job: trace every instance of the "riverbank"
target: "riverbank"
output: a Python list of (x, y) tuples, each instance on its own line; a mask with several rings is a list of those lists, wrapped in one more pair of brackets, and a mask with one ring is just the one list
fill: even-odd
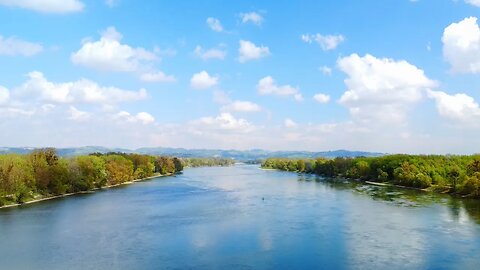
[(377, 181), (399, 187), (445, 194), (446, 193), (457, 196), (480, 199), (480, 155), (407, 155), (397, 154), (378, 157), (365, 157), (325, 159), (327, 158), (307, 159), (268, 158), (263, 162), (262, 167), (294, 172), (300, 172), (313, 173), (320, 176), (333, 177), (342, 177), (353, 180), (360, 179), (370, 181), (370, 184), (376, 185)]
[[(351, 179), (340, 176), (337, 176), (338, 179), (339, 177), (348, 181), (353, 181), (369, 185), (377, 186), (382, 187), (390, 187), (403, 189), (407, 189), (420, 191), (427, 192), (435, 192), (430, 188), (420, 188), (405, 186), (388, 183), (380, 182), (366, 181), (358, 179)], [(269, 168), (265, 168), (259, 167), (260, 170), (271, 171), (290, 172), (292, 171), (287, 171), (279, 169)], [(294, 172), (292, 173), (303, 174), (307, 174), (304, 172)], [(439, 193), (445, 194), (447, 193), (448, 195), (448, 192), (436, 192)], [(461, 196), (464, 197), (465, 199), (465, 196)], [(454, 194), (449, 194), (452, 195)]]
[(388, 183), (384, 183), (368, 181), (360, 181), (366, 184), (377, 186), (386, 187), (392, 187), (404, 189), (418, 190), (419, 191), (429, 192), (431, 190), (425, 189), (405, 186), (392, 184)]
[(94, 193), (99, 190), (112, 188), (120, 186), (128, 185), (135, 184), (133, 183), (144, 181), (155, 178), (171, 176), (175, 174), (173, 173), (169, 173), (171, 174), (158, 174), (148, 177), (134, 180), (118, 184), (104, 186), (104, 187), (95, 188), (87, 191), (82, 191), (70, 193), (59, 195), (52, 196), (36, 199), (31, 200), (23, 203), (17, 203), (0, 206), (0, 209), (16, 207), (25, 205), (32, 204), (45, 201), (58, 199), (81, 194), (87, 194)]

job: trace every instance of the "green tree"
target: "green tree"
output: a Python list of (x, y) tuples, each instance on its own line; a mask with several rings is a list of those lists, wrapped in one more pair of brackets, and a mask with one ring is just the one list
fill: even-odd
[(35, 189), (35, 185), (33, 173), (33, 169), (28, 161), (22, 156), (14, 154), (10, 154), (8, 155), (0, 155), (0, 204), (4, 204), (8, 200), (14, 201), (19, 203), (23, 202), (32, 195), (33, 190)]
[(305, 172), (306, 168), (306, 164), (305, 161), (300, 159), (300, 160), (297, 161), (297, 168), (298, 172)]

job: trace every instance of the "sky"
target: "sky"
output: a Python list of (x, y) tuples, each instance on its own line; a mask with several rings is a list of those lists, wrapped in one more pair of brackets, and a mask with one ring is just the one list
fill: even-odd
[(76, 147), (89, 145), (126, 148), (153, 147), (171, 147), (244, 150), (248, 149), (321, 151), (339, 149), (371, 151), (390, 153), (453, 154), (471, 154), (480, 152), (480, 32), (479, 24), (480, 0), (348, 0), (326, 1), (310, 0), (294, 1), (240, 0), (168, 1), (122, 0), (0, 0), (0, 147)]

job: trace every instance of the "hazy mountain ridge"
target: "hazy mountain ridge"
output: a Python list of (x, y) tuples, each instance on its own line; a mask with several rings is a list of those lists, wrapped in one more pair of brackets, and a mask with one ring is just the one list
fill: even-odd
[[(87, 147), (65, 148), (57, 148), (58, 154), (62, 156), (69, 156), (84, 155), (97, 152), (102, 153), (113, 152), (136, 153), (154, 155), (160, 155), (182, 157), (211, 157), (232, 158), (239, 161), (258, 160), (264, 159), (269, 157), (290, 158), (307, 158), (324, 157), (328, 158), (343, 157), (356, 157), (361, 156), (372, 157), (386, 155), (382, 153), (359, 151), (339, 150), (315, 152), (307, 151), (269, 151), (260, 149), (244, 150), (231, 150), (209, 149), (193, 149), (157, 147), (153, 148), (141, 148), (133, 150), (121, 148), (112, 148), (93, 146), (85, 146)], [(5, 153), (14, 153), (25, 154), (37, 149), (32, 147), (0, 147), (0, 154)]]

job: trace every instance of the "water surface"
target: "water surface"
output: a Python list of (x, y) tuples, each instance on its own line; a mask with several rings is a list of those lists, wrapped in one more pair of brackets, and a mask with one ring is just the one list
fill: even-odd
[(183, 174), (173, 177), (158, 178), (128, 186), (10, 209), (0, 210), (0, 269), (314, 269), (480, 269), (480, 203), (472, 200), (458, 200), (450, 197), (414, 191), (362, 185), (341, 180), (329, 180), (310, 175), (261, 170), (256, 166), (241, 165), (236, 167), (187, 169)]

